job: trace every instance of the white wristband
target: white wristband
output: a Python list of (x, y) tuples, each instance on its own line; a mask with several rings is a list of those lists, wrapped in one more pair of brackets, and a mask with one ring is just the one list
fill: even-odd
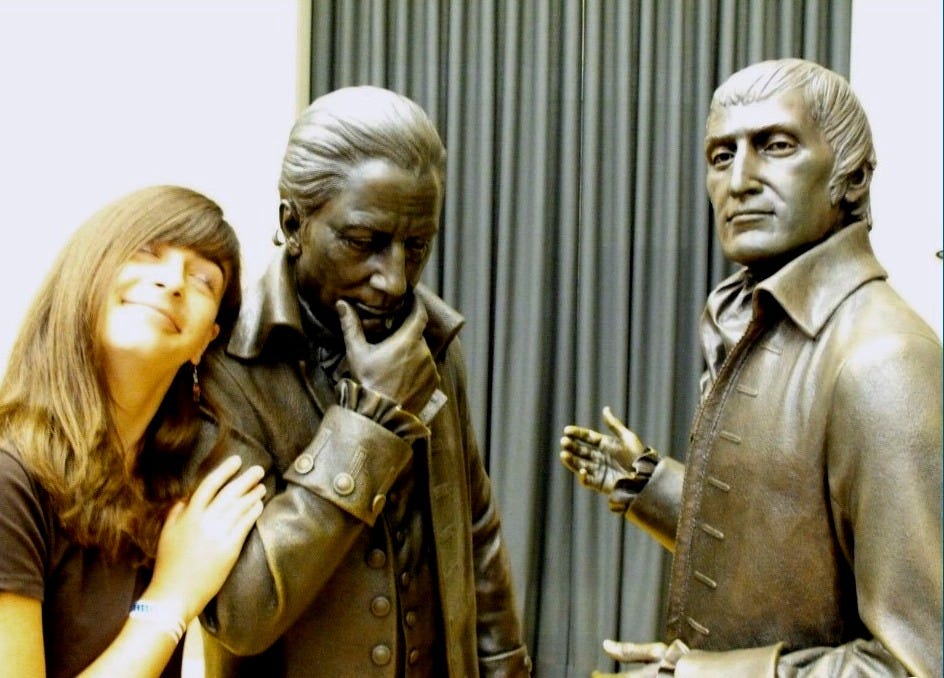
[(186, 623), (182, 617), (182, 613), (171, 606), (164, 605), (141, 599), (133, 603), (128, 617), (153, 624), (171, 636), (176, 644), (180, 642), (186, 630)]

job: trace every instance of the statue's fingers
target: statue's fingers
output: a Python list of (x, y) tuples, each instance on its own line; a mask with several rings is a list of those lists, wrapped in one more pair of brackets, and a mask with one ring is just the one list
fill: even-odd
[(598, 445), (602, 436), (598, 431), (577, 426), (569, 425), (564, 428), (564, 435), (573, 439), (581, 441), (590, 445)]
[(662, 660), (666, 651), (666, 645), (660, 642), (644, 643), (632, 643), (605, 639), (603, 643), (603, 648), (607, 655), (617, 661), (625, 663), (642, 662), (658, 662)]

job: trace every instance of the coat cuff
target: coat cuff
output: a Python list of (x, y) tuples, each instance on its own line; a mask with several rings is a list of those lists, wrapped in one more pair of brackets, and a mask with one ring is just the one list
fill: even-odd
[(368, 418), (339, 406), (333, 406), (328, 409), (315, 437), (284, 473), (284, 480), (301, 486), (331, 502), (370, 526), (374, 525), (386, 502), (386, 494), (412, 456), (411, 446), (395, 434)]
[(662, 546), (674, 553), (676, 532), (678, 523), (685, 466), (672, 458), (663, 457), (656, 466), (649, 480), (630, 505), (626, 517), (638, 525), (657, 540)]
[(775, 678), (777, 664), (782, 644), (778, 644), (755, 648), (718, 652), (693, 650), (681, 657), (676, 664), (675, 678)]
[(479, 673), (481, 678), (525, 678), (531, 675), (532, 662), (525, 646), (520, 646), (519, 648), (499, 654), (486, 657), (479, 657)]

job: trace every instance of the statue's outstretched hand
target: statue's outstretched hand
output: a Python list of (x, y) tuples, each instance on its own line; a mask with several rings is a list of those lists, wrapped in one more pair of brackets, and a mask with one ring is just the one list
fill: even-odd
[(582, 485), (606, 495), (610, 493), (619, 479), (636, 477), (634, 463), (646, 454), (651, 454), (652, 450), (646, 447), (634, 432), (628, 429), (612, 412), (608, 406), (603, 411), (604, 420), (613, 435), (602, 434), (594, 430), (576, 426), (566, 426), (561, 441), (560, 459), (565, 467), (575, 474)]

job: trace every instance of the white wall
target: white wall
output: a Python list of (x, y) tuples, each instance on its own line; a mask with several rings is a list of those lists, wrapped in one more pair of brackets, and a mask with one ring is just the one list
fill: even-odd
[(220, 203), (242, 241), (248, 281), (258, 276), (273, 249), (270, 239), (277, 222), (277, 182), (282, 152), (297, 109), (298, 0), (0, 0), (0, 291), (0, 370), (4, 365), (23, 313), (65, 238), (98, 207), (129, 191), (152, 183), (177, 183), (202, 191)]
[(871, 237), (878, 256), (889, 272), (890, 283), (924, 316), (941, 337), (942, 329), (942, 263), (934, 254), (942, 248), (942, 74), (942, 0), (854, 0), (850, 80), (869, 116), (879, 163), (871, 190), (874, 226)]

